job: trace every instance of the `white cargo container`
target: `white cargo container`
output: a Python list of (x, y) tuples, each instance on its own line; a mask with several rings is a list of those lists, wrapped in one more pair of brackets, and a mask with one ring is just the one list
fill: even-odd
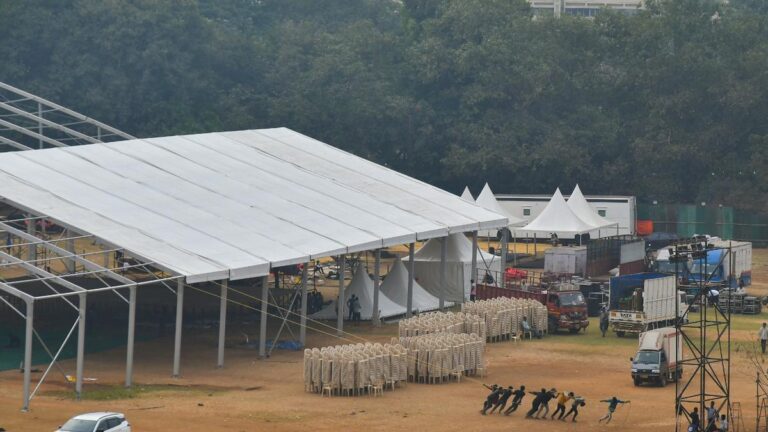
[(632, 365), (632, 377), (635, 385), (639, 386), (643, 382), (655, 382), (664, 387), (668, 381), (675, 381), (682, 376), (683, 343), (683, 341), (675, 327), (665, 327), (652, 330), (640, 334), (637, 354), (631, 359)]
[(658, 273), (640, 273), (611, 278), (609, 296), (609, 322), (613, 330), (620, 337), (627, 333), (639, 333), (656, 328), (674, 325), (677, 316), (684, 317), (684, 302), (685, 294), (676, 290), (674, 276)]
[(544, 268), (545, 272), (584, 275), (586, 271), (587, 251), (587, 246), (578, 246), (570, 247), (565, 246), (549, 248), (545, 252)]

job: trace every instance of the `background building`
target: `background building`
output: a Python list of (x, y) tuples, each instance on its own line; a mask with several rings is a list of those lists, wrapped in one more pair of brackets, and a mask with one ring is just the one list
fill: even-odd
[(536, 15), (552, 15), (558, 17), (564, 14), (579, 16), (593, 17), (597, 15), (602, 8), (607, 8), (620, 11), (627, 13), (635, 13), (642, 5), (642, 0), (593, 0), (589, 1), (567, 0), (529, 0), (530, 3)]

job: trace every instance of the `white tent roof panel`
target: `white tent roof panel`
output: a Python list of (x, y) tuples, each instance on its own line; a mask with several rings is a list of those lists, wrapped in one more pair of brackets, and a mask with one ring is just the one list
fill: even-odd
[(486, 183), (475, 201), (476, 204), (489, 211), (507, 216), (509, 221), (509, 226), (515, 226), (523, 224), (525, 221), (510, 215), (503, 209), (496, 199), (488, 183)]
[(598, 228), (585, 222), (573, 212), (566, 202), (561, 192), (558, 188), (548, 204), (540, 214), (532, 221), (527, 225), (522, 228), (517, 229), (517, 231), (530, 232), (555, 233), (578, 234), (586, 233)]
[(451, 194), (286, 129), (275, 129), (138, 140), (0, 155), (0, 197), (31, 213), (44, 215), (73, 230), (94, 235), (107, 244), (126, 249), (129, 254), (168, 271), (186, 276), (189, 282), (229, 278), (236, 279), (265, 275), (271, 267), (303, 262), (307, 259), (366, 250), (441, 236), (448, 233), (504, 226), (507, 218), (472, 205)]
[(602, 228), (617, 225), (617, 223), (606, 219), (599, 215), (586, 199), (577, 184), (574, 189), (573, 193), (569, 197), (567, 201), (568, 206), (580, 219), (597, 228)]

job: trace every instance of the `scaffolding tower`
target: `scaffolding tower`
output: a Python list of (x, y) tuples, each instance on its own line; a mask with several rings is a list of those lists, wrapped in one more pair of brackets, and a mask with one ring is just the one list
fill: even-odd
[(50, 101), (7, 84), (0, 81), (0, 151), (38, 149), (134, 139), (131, 135)]
[[(714, 291), (721, 292), (736, 285), (728, 274), (722, 274), (721, 280), (713, 280), (727, 260), (733, 270), (733, 257), (730, 247), (719, 248), (709, 244), (706, 238), (695, 238), (675, 245), (670, 249), (670, 260), (676, 264), (676, 286), (694, 298), (688, 304), (683, 306), (683, 313), (677, 321), (676, 326), (680, 336), (677, 343), (683, 344), (687, 356), (680, 362), (687, 373), (685, 378), (676, 382), (676, 431), (687, 431), (694, 411), (698, 411), (701, 430), (706, 427), (706, 408), (713, 403), (718, 413), (726, 414), (729, 420), (732, 416), (730, 396), (730, 328), (731, 314), (730, 301), (718, 305)], [(718, 264), (708, 262), (708, 256), (717, 250), (721, 251)]]

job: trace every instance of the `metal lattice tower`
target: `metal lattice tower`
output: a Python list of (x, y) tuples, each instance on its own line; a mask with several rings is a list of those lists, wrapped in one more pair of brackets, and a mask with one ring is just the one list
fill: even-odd
[(47, 100), (4, 83), (0, 81), (0, 151), (17, 150), (27, 150), (124, 140), (136, 138), (115, 128)]
[[(681, 360), (684, 370), (689, 373), (686, 379), (678, 380), (676, 384), (676, 431), (686, 431), (694, 408), (698, 409), (701, 428), (706, 427), (706, 409), (713, 401), (718, 412), (726, 414), (729, 420), (732, 416), (730, 396), (730, 322), (731, 318), (730, 295), (724, 304), (710, 301), (710, 291), (714, 289), (720, 291), (731, 283), (730, 279), (718, 283), (712, 280), (718, 268), (727, 258), (733, 270), (733, 256), (730, 248), (717, 248), (707, 243), (705, 239), (696, 239), (686, 244), (673, 245), (670, 258), (676, 264), (676, 285), (694, 297), (692, 302), (684, 306), (684, 313), (676, 325), (681, 338), (678, 343), (682, 343), (688, 357)], [(712, 268), (707, 263), (707, 253), (722, 250), (718, 264)], [(698, 272), (691, 274), (684, 271), (691, 264), (697, 264)]]

